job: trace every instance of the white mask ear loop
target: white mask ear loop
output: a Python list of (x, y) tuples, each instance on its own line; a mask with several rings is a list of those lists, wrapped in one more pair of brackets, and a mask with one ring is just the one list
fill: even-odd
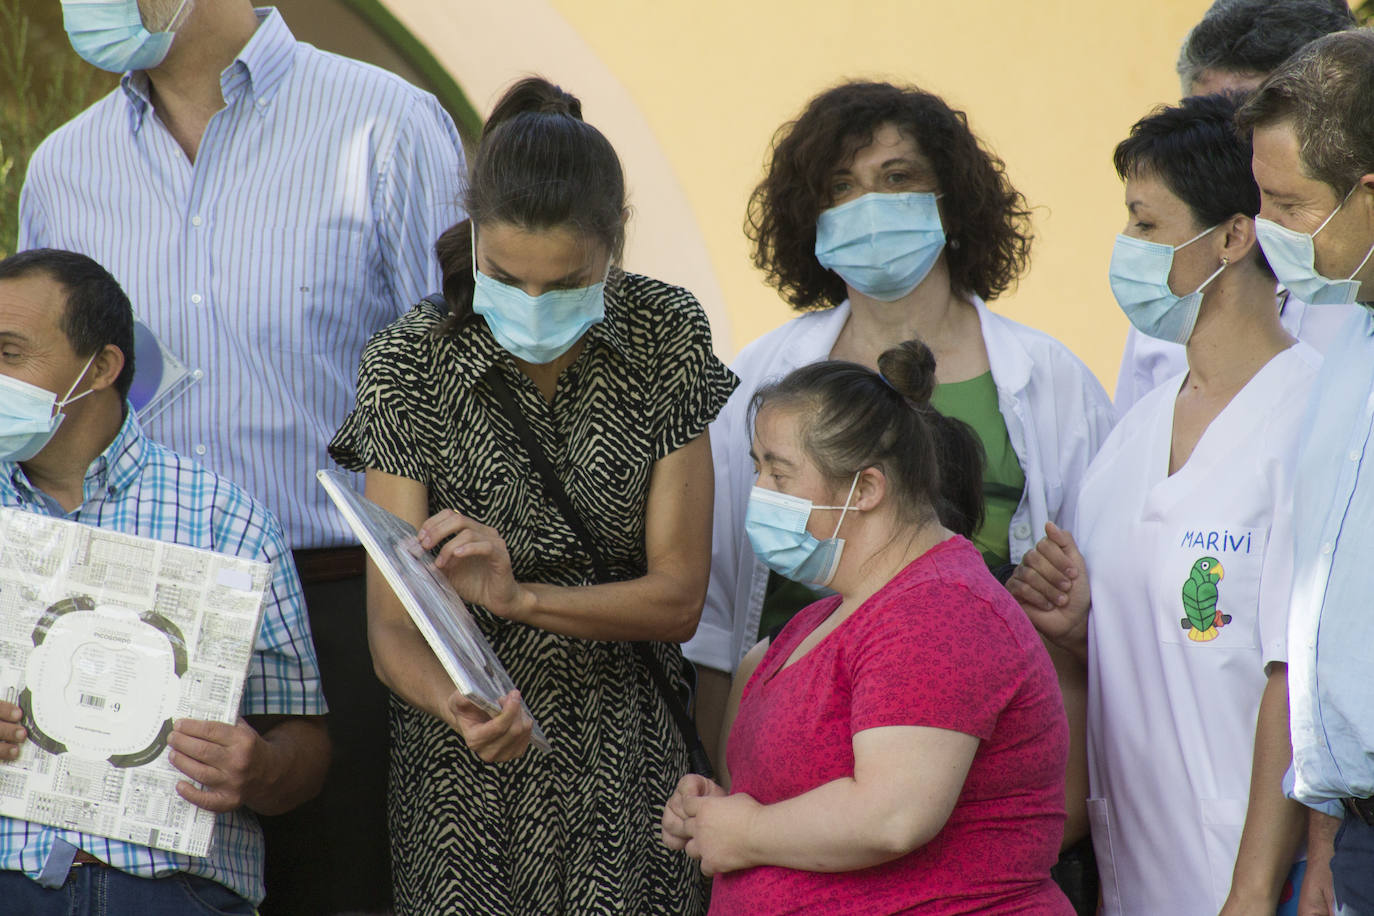
[(171, 31), (175, 32), (183, 25), (182, 16), (185, 11), (192, 0), (182, 0), (182, 1), (175, 13), (171, 16), (166, 24), (160, 31), (165, 32)]
[(862, 471), (856, 473), (842, 509), (840, 518), (832, 535), (832, 539), (837, 537), (845, 515), (851, 507), (850, 503)]
[(84, 378), (85, 375), (100, 351), (98, 351), (90, 357), (77, 378), (67, 390), (63, 396), (55, 405), (56, 410), (60, 411), (62, 408), (91, 393), (95, 389), (90, 389), (72, 398), (71, 394)]
[(1341, 202), (1328, 216), (1311, 234), (1311, 238), (1315, 239), (1315, 236), (1323, 230), (1326, 226), (1343, 207), (1359, 186), (1358, 182), (1356, 185), (1352, 187), (1345, 197)]
[[(1176, 252), (1189, 245), (1212, 232), (1222, 224), (1217, 224), (1201, 232), (1182, 244), (1174, 247), (1174, 251)], [(1221, 266), (1200, 285), (1195, 292), (1202, 292), (1208, 284), (1222, 272), (1228, 264), (1227, 260), (1223, 259)]]
[(478, 272), (476, 256), (475, 222), (470, 222), (470, 242), (471, 262), (472, 276), (475, 284)]
[(1371, 255), (1374, 255), (1374, 245), (1373, 243), (1361, 262), (1347, 279), (1352, 280), (1365, 266), (1369, 262)]
[(1204, 230), (1183, 243), (1174, 247), (1174, 252), (1178, 251), (1210, 233), (1222, 224), (1217, 224), (1205, 230)]
[[(1344, 206), (1360, 186), (1358, 182), (1348, 193), (1336, 209), (1332, 211), (1317, 229), (1311, 233), (1311, 238), (1315, 238)], [(1374, 253), (1374, 243), (1370, 248), (1360, 263), (1346, 280), (1352, 280), (1366, 265)]]
[(1209, 276), (1198, 288), (1195, 292), (1201, 292), (1218, 276), (1230, 265), (1228, 259), (1223, 258), (1221, 264), (1214, 273)]

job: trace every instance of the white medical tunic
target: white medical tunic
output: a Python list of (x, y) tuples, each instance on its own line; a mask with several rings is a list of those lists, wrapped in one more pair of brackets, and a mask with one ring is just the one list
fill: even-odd
[[(1185, 376), (1180, 375), (1146, 395), (1115, 428), (1085, 475), (1073, 533), (1086, 561), (1093, 600), (1089, 623), (1089, 691), (1087, 731), (1090, 778), (1089, 816), (1102, 879), (1104, 914), (1215, 916), (1227, 897), (1247, 807), (1256, 718), (1269, 663), (1286, 662), (1286, 623), (1292, 564), (1291, 495), (1298, 431), (1321, 358), (1313, 348), (1299, 342), (1271, 359), (1211, 422), (1184, 467), (1168, 475), (1175, 399)], [(1189, 577), (1215, 585), (1214, 601), (1210, 589), (1186, 588)]]
[[(1121, 418), (1146, 394), (1174, 376), (1188, 369), (1184, 345), (1149, 337), (1130, 326), (1127, 336), (1113, 398), (1116, 416)], [(1279, 293), (1280, 322), (1290, 334), (1324, 354), (1339, 338), (1342, 327), (1359, 306), (1311, 306), (1285, 291)]]

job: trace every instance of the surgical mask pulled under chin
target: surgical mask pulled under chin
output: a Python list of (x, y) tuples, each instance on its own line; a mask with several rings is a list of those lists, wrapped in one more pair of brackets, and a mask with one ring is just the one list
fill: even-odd
[[(827, 587), (838, 570), (845, 541), (837, 535), (860, 477), (856, 473), (844, 506), (814, 506), (810, 500), (755, 486), (750, 494), (745, 523), (746, 531), (755, 553), (768, 568), (793, 581), (816, 587)], [(831, 537), (822, 541), (815, 538), (805, 529), (810, 515), (815, 508), (841, 510), (840, 518)]]
[(545, 364), (555, 360), (573, 346), (590, 327), (603, 321), (605, 312), (604, 294), (606, 278), (585, 288), (550, 290), (538, 296), (530, 296), (520, 289), (500, 282), (478, 271), (475, 256), (476, 243), (473, 237), (473, 312), (482, 316), (497, 342), (513, 355), (530, 363)]
[(1256, 236), (1266, 259), (1279, 282), (1301, 300), (1313, 305), (1348, 305), (1358, 301), (1361, 283), (1353, 279), (1364, 267), (1374, 252), (1374, 243), (1348, 278), (1333, 280), (1322, 275), (1316, 270), (1314, 239), (1340, 210), (1357, 188), (1353, 188), (1339, 206), (1310, 234), (1295, 231), (1263, 218), (1256, 219)]
[(1149, 337), (1186, 345), (1196, 324), (1204, 290), (1227, 266), (1226, 261), (1193, 292), (1181, 297), (1173, 293), (1168, 284), (1175, 252), (1200, 239), (1218, 227), (1213, 226), (1176, 247), (1121, 235), (1117, 235), (1109, 271), (1111, 287), (1118, 304), (1134, 326)]
[(175, 36), (173, 26), (177, 25), (190, 0), (184, 0), (170, 19), (165, 30), (154, 33), (144, 27), (137, 0), (62, 0), (64, 27), (75, 51), (90, 64), (110, 72), (121, 73), (132, 70), (144, 70), (158, 66), (166, 57)]
[(0, 462), (20, 462), (30, 460), (47, 446), (65, 418), (62, 408), (90, 393), (90, 389), (72, 398), (71, 393), (84, 377), (94, 358), (94, 353), (80, 374), (60, 400), (54, 393), (11, 377), (0, 375)]
[(926, 192), (888, 193), (873, 192), (822, 212), (818, 219), (814, 254), (823, 266), (835, 272), (852, 288), (873, 299), (890, 302), (906, 296), (926, 278), (944, 248), (946, 240), (937, 205), (938, 194)]

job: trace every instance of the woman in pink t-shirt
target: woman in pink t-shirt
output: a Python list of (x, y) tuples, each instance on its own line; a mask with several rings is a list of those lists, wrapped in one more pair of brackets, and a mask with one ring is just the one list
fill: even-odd
[(1068, 733), (1054, 670), (1036, 634), (1015, 601), (989, 574), (976, 547), (949, 529), (973, 530), (981, 513), (980, 455), (972, 431), (930, 409), (935, 361), (926, 346), (912, 341), (881, 355), (882, 376), (854, 363), (810, 364), (756, 395), (753, 452), (759, 475), (745, 521), (751, 541), (765, 563), (787, 577), (839, 593), (801, 611), (771, 643), (759, 644), (746, 660), (735, 683), (743, 684), (726, 754), (732, 791), (694, 774), (684, 778), (662, 814), (663, 842), (692, 856), (715, 878), (711, 914), (795, 913), (1071, 914), (1069, 904), (1048, 876), (1062, 835)]

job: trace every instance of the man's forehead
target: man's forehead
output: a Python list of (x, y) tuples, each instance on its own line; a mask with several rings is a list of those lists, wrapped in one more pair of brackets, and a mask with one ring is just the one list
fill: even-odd
[(30, 338), (40, 338), (60, 331), (58, 324), (66, 304), (64, 288), (55, 280), (41, 271), (24, 276), (0, 279), (0, 332)]
[(1280, 121), (1255, 128), (1252, 138), (1252, 165), (1255, 178), (1262, 192), (1271, 195), (1281, 193), (1310, 192), (1325, 186), (1320, 180), (1309, 174), (1301, 157), (1300, 146), (1296, 132), (1289, 121)]

